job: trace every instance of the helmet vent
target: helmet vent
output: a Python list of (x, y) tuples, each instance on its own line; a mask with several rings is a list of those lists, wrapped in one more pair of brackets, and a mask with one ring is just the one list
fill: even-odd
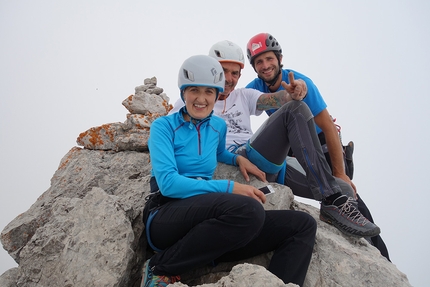
[(218, 50), (214, 50), (215, 53), (217, 57), (221, 58), (225, 58), (221, 55), (223, 54)]
[(213, 71), (214, 69), (213, 73), (215, 77), (214, 78), (214, 82), (215, 84), (223, 80), (224, 76), (223, 77), (223, 72), (221, 72), (221, 73), (217, 75), (216, 72), (216, 71), (214, 68)]
[(183, 69), (184, 77), (189, 80), (193, 82), (194, 82), (194, 74), (192, 72), (185, 69)]

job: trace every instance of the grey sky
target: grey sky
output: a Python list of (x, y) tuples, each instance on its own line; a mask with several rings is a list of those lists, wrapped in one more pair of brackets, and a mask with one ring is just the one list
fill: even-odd
[[(430, 1), (317, 1), (190, 1), (120, 1), (104, 0), (96, 1), (0, 0), (0, 180), (1, 184), (0, 223), (1, 230), (15, 217), (29, 208), (50, 185), (50, 180), (63, 156), (76, 144), (77, 135), (91, 127), (113, 122), (125, 122), (127, 111), (120, 103), (146, 78), (156, 76), (173, 104), (178, 97), (177, 72), (182, 62), (191, 55), (206, 54), (213, 43), (226, 39), (237, 43), (245, 50), (248, 39), (259, 32), (269, 32), (279, 40), (284, 52), (283, 65), (309, 76), (316, 84), (328, 104), (328, 110), (341, 126), (344, 144), (353, 139), (355, 143), (354, 161), (355, 167), (354, 182), (381, 229), (393, 263), (406, 274), (412, 286), (429, 286), (427, 240), (430, 235), (426, 216), (428, 187), (426, 180), (430, 158), (428, 124), (430, 120), (427, 86), (430, 76)], [(0, 274), (17, 265), (5, 251), (0, 249)], [(256, 76), (252, 68), (247, 62), (238, 86), (244, 86)], [(264, 120), (264, 116), (252, 120), (255, 128)], [(309, 202), (297, 197), (298, 201)]]

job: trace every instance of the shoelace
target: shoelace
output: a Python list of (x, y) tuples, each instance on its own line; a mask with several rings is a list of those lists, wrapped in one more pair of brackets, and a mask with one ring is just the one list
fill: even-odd
[(368, 219), (363, 216), (357, 209), (354, 205), (353, 202), (354, 202), (353, 198), (349, 197), (348, 198), (344, 203), (339, 206), (340, 212), (342, 214), (344, 214), (353, 221), (358, 223), (359, 224), (364, 226), (365, 225), (369, 222)]

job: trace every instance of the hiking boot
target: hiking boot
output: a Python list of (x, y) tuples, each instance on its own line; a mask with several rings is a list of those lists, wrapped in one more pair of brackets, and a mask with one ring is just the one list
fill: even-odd
[(320, 213), (320, 219), (323, 221), (333, 225), (346, 234), (361, 237), (372, 237), (378, 235), (380, 232), (380, 228), (371, 222), (359, 212), (356, 204), (354, 204), (354, 199), (345, 195), (341, 195), (334, 200), (332, 204), (328, 204), (323, 201), (321, 204)]
[(180, 278), (180, 276), (169, 276), (157, 275), (153, 274), (153, 267), (149, 266), (150, 259), (149, 259), (144, 263), (142, 278), (141, 287), (164, 287), (172, 283), (179, 282)]

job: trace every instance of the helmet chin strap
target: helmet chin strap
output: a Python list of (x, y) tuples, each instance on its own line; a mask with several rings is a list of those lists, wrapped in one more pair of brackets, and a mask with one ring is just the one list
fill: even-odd
[[(205, 120), (208, 118), (210, 118), (213, 113), (213, 109), (210, 113), (206, 118), (200, 119), (193, 118), (188, 112), (186, 106), (186, 101), (185, 101), (183, 96), (184, 90), (181, 90), (181, 97), (185, 105), (183, 107), (183, 112), (184, 112), (190, 117), (190, 121), (189, 128), (192, 129), (193, 127), (193, 121), (196, 125)], [(219, 91), (220, 90), (216, 89), (216, 94), (215, 103), (218, 99), (219, 95)]]
[[(268, 81), (266, 81), (258, 75), (258, 72), (257, 74), (259, 78), (265, 82), (268, 86), (268, 88), (274, 86), (277, 81), (279, 76), (281, 73), (282, 68), (280, 59), (279, 54), (278, 56), (275, 52), (276, 57), (277, 57), (279, 69), (277, 73), (273, 79), (274, 80)], [(253, 66), (255, 73), (256, 71), (255, 66), (253, 62), (251, 62), (251, 65)]]
[(273, 79), (274, 80), (269, 81), (265, 81), (264, 79), (259, 76), (258, 77), (264, 81), (268, 86), (269, 88), (273, 86), (274, 86), (277, 81), (279, 76), (281, 73), (281, 69), (279, 69), (277, 73)]
[(190, 122), (189, 127), (191, 130), (193, 127), (193, 123), (195, 123), (197, 125), (201, 122), (205, 120), (211, 116), (213, 112), (213, 111), (205, 118), (201, 119), (197, 119), (191, 116), (188, 112), (186, 106), (185, 107), (184, 105), (183, 110), (190, 118)]

